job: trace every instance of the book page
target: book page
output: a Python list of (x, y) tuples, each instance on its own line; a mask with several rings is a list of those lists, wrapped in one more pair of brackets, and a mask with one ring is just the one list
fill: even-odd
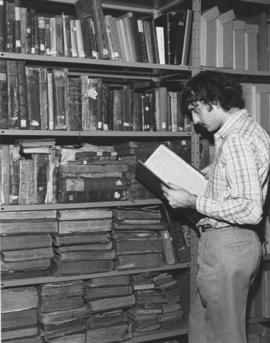
[(191, 193), (197, 195), (204, 195), (207, 183), (207, 181), (203, 175), (198, 171), (187, 163), (180, 157), (173, 152), (164, 145), (160, 145), (146, 161), (145, 164), (151, 171), (167, 184), (170, 182), (176, 185), (185, 189)]

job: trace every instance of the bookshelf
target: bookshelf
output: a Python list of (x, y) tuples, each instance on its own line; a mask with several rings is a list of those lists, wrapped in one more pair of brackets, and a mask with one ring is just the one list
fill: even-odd
[[(194, 69), (191, 62), (187, 65), (171, 64), (164, 64), (148, 62), (65, 56), (61, 55), (57, 56), (35, 53), (16, 52), (3, 49), (0, 53), (0, 63), (14, 63), (18, 65), (24, 65), (26, 69), (42, 69), (49, 73), (54, 70), (60, 70), (64, 68), (67, 72), (65, 81), (73, 77), (82, 79), (85, 74), (89, 77), (102, 79), (114, 89), (132, 85), (132, 87), (139, 87), (140, 92), (156, 87), (164, 87), (173, 92), (177, 92), (180, 84), (189, 78)], [(36, 274), (32, 272), (17, 276), (10, 274), (2, 277), (1, 284), (3, 291), (10, 289), (29, 287), (37, 288), (50, 283), (83, 282), (92, 279), (127, 276), (131, 279), (138, 275), (163, 275), (167, 274), (185, 286), (180, 286), (181, 302), (183, 314), (181, 319), (171, 324), (166, 322), (166, 327), (147, 332), (137, 337), (129, 334), (128, 343), (158, 341), (173, 339), (184, 339), (188, 334), (187, 323), (190, 295), (195, 288), (195, 250), (196, 238), (194, 233), (189, 232), (191, 256), (189, 261), (166, 264), (156, 267), (138, 267), (125, 270), (113, 270), (108, 272), (88, 273), (69, 275)], [(190, 125), (187, 130), (126, 130), (90, 130), (76, 129), (72, 130), (38, 129), (19, 127), (0, 128), (1, 146), (13, 145), (18, 140), (27, 140), (54, 139), (56, 146), (92, 144), (113, 146), (120, 143), (132, 141), (139, 142), (143, 141), (149, 143), (155, 141), (159, 143), (166, 142), (188, 142), (189, 150), (189, 160), (197, 166), (199, 158), (197, 138)], [(121, 200), (114, 199), (99, 201), (69, 202), (71, 203), (58, 202), (23, 204), (19, 202), (13, 205), (7, 202), (1, 203), (0, 212), (4, 215), (13, 212), (19, 213), (24, 212), (33, 213), (37, 211), (46, 212), (55, 211), (59, 213), (63, 211), (76, 210), (81, 211), (86, 210), (105, 209), (112, 210), (122, 208), (142, 208), (151, 206), (161, 206), (161, 201), (152, 196), (145, 198), (128, 198)], [(178, 6), (192, 10), (192, 6), (180, 0), (166, 1), (116, 1), (102, 1), (103, 12), (108, 16), (111, 12), (116, 16), (123, 15), (127, 12), (132, 12), (136, 18), (155, 18), (165, 12), (174, 11)], [(55, 16), (60, 16), (65, 11), (76, 18), (84, 18), (89, 9), (88, 1), (66, 0), (49, 0), (45, 2), (37, 0), (24, 0), (20, 2), (20, 7), (33, 8), (42, 16), (51, 13)], [(9, 333), (6, 327), (3, 338), (7, 338)]]

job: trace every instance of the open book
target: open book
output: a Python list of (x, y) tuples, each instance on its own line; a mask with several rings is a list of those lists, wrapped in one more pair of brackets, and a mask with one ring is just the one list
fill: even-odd
[(206, 189), (207, 181), (203, 175), (196, 169), (183, 160), (183, 159), (164, 145), (162, 143), (151, 155), (145, 162), (139, 160), (136, 166), (136, 177), (157, 196), (163, 200), (164, 200), (163, 194), (161, 187), (162, 183), (168, 187), (168, 182), (183, 188), (195, 195), (204, 195)]

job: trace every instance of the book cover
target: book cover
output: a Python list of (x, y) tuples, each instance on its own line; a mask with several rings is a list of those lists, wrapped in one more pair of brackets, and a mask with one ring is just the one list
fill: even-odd
[(33, 308), (37, 308), (38, 304), (38, 298), (37, 291), (36, 287), (32, 286), (29, 286), (25, 287), (15, 287), (1, 290), (1, 311), (2, 313), (6, 313), (14, 311), (18, 311), (25, 310)]
[(28, 108), (29, 124), (29, 128), (34, 129), (40, 129), (40, 124), (41, 120), (40, 115), (40, 99), (39, 88), (40, 68), (36, 67), (32, 67), (26, 66), (25, 70), (26, 70), (27, 95)]
[(73, 309), (77, 309), (83, 307), (84, 303), (84, 300), (82, 296), (71, 296), (67, 297), (60, 297), (62, 298), (56, 297), (45, 297), (39, 298), (39, 304), (38, 308), (40, 312), (46, 313), (63, 311), (67, 311)]
[(81, 280), (71, 280), (69, 281), (55, 282), (51, 283), (49, 282), (44, 284), (40, 284), (38, 287), (38, 293), (40, 298), (46, 298), (50, 299), (53, 298), (65, 298), (82, 296), (83, 294), (83, 281)]
[(122, 324), (128, 323), (127, 322), (127, 317), (126, 312), (125, 312), (121, 310), (116, 310), (114, 311), (106, 312), (98, 314), (92, 315), (87, 319), (87, 322), (89, 329), (108, 328)]
[(114, 341), (115, 342), (121, 342), (126, 340), (130, 338), (129, 329), (129, 325), (126, 323), (122, 324), (109, 327), (104, 328), (100, 328), (88, 330), (86, 332), (86, 343), (96, 342), (103, 343)]
[(8, 107), (9, 123), (9, 127), (12, 129), (21, 127), (20, 126), (20, 116), (19, 99), (18, 78), (17, 68), (17, 64), (16, 60), (7, 60), (7, 75), (8, 97)]
[(233, 69), (240, 70), (244, 70), (245, 66), (245, 38), (244, 34), (245, 30), (245, 21), (237, 19), (236, 18), (233, 22)]
[(101, 277), (88, 280), (85, 281), (85, 284), (86, 288), (96, 288), (100, 287), (115, 286), (113, 287), (120, 286), (128, 286), (130, 282), (129, 277), (128, 275), (116, 275), (118, 276)]
[(69, 76), (67, 79), (67, 129), (70, 130), (79, 131), (82, 127), (82, 112), (81, 91), (81, 79), (82, 78), (78, 77)]
[(35, 308), (30, 308), (32, 309), (28, 309), (19, 311), (13, 311), (5, 313), (1, 313), (1, 326), (2, 330), (17, 329), (15, 328), (30, 326), (34, 326), (37, 322), (37, 309)]
[(202, 174), (169, 149), (163, 144), (159, 146), (145, 162), (139, 161), (136, 166), (136, 177), (144, 184), (155, 194), (160, 198), (164, 200), (161, 188), (162, 184), (168, 185), (169, 182), (175, 185), (183, 188), (196, 195), (203, 195), (206, 189), (207, 181)]
[(132, 293), (132, 288), (133, 287), (129, 286), (118, 285), (113, 287), (109, 286), (92, 288), (86, 288), (86, 291), (84, 297), (86, 301), (90, 301), (98, 299), (118, 297), (124, 296), (128, 295)]
[(56, 275), (69, 275), (88, 274), (95, 273), (108, 272), (113, 270), (113, 261), (111, 260), (103, 260), (91, 261), (87, 260), (85, 261), (75, 261), (63, 263), (57, 263), (57, 261), (53, 261), (53, 274)]
[(5, 10), (6, 8), (5, 15), (5, 31), (6, 35), (5, 40), (5, 45), (6, 45), (4, 50), (8, 52), (15, 52), (15, 3), (10, 1), (5, 1)]
[(8, 99), (8, 88), (7, 67), (7, 61), (5, 60), (1, 60), (0, 63), (0, 128), (5, 129), (9, 128), (9, 124)]
[(63, 68), (61, 69), (53, 69), (52, 74), (53, 72), (53, 85), (54, 93), (53, 91), (54, 99), (54, 126), (55, 130), (66, 130), (67, 128), (66, 108), (67, 104), (67, 69)]
[(0, 2), (0, 51), (5, 51), (6, 46), (5, 42), (6, 34), (6, 11), (6, 1), (1, 0), (3, 1)]
[(96, 313), (114, 310), (117, 309), (122, 309), (131, 307), (135, 305), (135, 298), (133, 294), (130, 295), (117, 297), (111, 297), (94, 300), (89, 301), (88, 304), (90, 307), (91, 313)]
[(27, 235), (4, 236), (1, 239), (1, 247), (2, 251), (17, 250), (29, 249), (36, 248), (48, 247), (52, 245), (52, 236), (48, 234), (42, 234), (32, 235), (31, 234)]

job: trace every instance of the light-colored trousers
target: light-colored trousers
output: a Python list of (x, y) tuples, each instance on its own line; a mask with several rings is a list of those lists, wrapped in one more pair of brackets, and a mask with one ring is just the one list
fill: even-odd
[(246, 306), (249, 289), (259, 265), (261, 254), (261, 246), (257, 234), (251, 230), (239, 228), (227, 228), (219, 230), (211, 229), (202, 233), (199, 243), (198, 254), (198, 270), (197, 279), (198, 291), (191, 306), (189, 322), (189, 343), (246, 343)]

